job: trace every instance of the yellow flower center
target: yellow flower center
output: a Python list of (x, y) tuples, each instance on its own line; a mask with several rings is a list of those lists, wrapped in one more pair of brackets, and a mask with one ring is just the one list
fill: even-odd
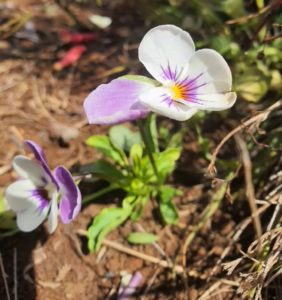
[(173, 85), (171, 88), (172, 94), (172, 98), (173, 100), (182, 99), (184, 98), (184, 92), (185, 92), (184, 88), (178, 85)]

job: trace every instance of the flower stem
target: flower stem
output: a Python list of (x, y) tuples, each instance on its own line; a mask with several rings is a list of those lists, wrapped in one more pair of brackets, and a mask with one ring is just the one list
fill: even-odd
[[(150, 162), (152, 166), (153, 170), (158, 182), (159, 182), (160, 179), (156, 164), (154, 159), (152, 151), (152, 146), (151, 148), (149, 139), (151, 135), (151, 131), (150, 133), (149, 131), (147, 135), (144, 126), (144, 123), (140, 120), (137, 121), (137, 122), (140, 132), (141, 136), (145, 146)], [(150, 136), (148, 136), (149, 133)]]
[(114, 185), (110, 185), (102, 189), (97, 192), (91, 194), (84, 197), (83, 196), (82, 204), (85, 205), (94, 200), (111, 191), (118, 188)]

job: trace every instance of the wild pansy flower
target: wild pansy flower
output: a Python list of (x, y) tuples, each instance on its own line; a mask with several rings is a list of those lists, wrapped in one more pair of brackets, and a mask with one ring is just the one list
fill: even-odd
[(230, 69), (223, 57), (217, 51), (210, 49), (203, 49), (195, 51), (194, 43), (191, 37), (188, 33), (177, 27), (172, 25), (164, 25), (153, 28), (145, 35), (139, 47), (139, 59), (144, 65), (149, 72), (161, 85), (153, 88), (139, 95), (139, 99), (141, 103), (151, 110), (162, 115), (181, 121), (188, 119), (199, 110), (223, 110), (229, 108), (235, 103), (237, 93), (231, 92), (232, 81), (232, 77)]
[(16, 156), (13, 161), (13, 166), (15, 170), (21, 178), (17, 181), (8, 186), (5, 192), (5, 197), (9, 207), (17, 213), (17, 224), (20, 230), (27, 232), (31, 231), (38, 227), (45, 219), (48, 215), (48, 228), (50, 233), (54, 232), (57, 226), (57, 218), (59, 213), (62, 222), (66, 224), (71, 222), (76, 216), (80, 210), (81, 206), (81, 194), (69, 171), (62, 166), (56, 167), (52, 173), (47, 163), (43, 152), (40, 146), (34, 142), (30, 141), (26, 141), (25, 143), (33, 153), (36, 160), (34, 161), (27, 157), (22, 155)]
[(222, 110), (230, 108), (236, 102), (236, 93), (231, 92), (232, 78), (230, 69), (223, 57), (213, 49), (202, 49), (195, 52), (195, 46), (190, 34), (173, 25), (161, 25), (150, 30), (144, 37), (139, 47), (139, 59), (144, 65), (150, 74), (157, 80), (157, 84), (147, 80), (139, 80), (139, 76), (134, 77), (134, 81), (129, 77), (121, 77), (105, 85), (101, 85), (88, 96), (84, 104), (84, 108), (90, 124), (111, 124), (139, 118), (147, 114), (149, 110), (179, 121), (187, 120), (199, 110)]

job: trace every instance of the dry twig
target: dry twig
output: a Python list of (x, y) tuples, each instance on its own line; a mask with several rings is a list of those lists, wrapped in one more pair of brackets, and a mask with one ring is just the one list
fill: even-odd
[[(215, 273), (217, 267), (221, 264), (224, 259), (229, 253), (231, 249), (232, 245), (233, 245), (238, 241), (240, 237), (243, 232), (252, 221), (252, 219), (255, 215), (259, 215), (261, 214), (268, 209), (270, 205), (269, 203), (265, 203), (263, 206), (258, 209), (254, 215), (253, 214), (246, 219), (238, 225), (236, 230), (234, 230), (234, 234), (229, 244), (224, 250), (212, 271), (211, 274)], [(232, 264), (228, 263), (223, 266), (226, 270), (227, 268), (229, 276), (240, 262), (241, 258), (237, 265)], [(234, 266), (233, 270), (229, 268), (233, 266)]]
[[(103, 243), (104, 245), (112, 248), (116, 250), (127, 254), (141, 259), (158, 265), (163, 267), (171, 269), (176, 272), (180, 274), (184, 272), (182, 266), (176, 265), (174, 265), (165, 260), (162, 260), (152, 256), (143, 253), (129, 248), (124, 246), (119, 243), (105, 239), (104, 238)], [(83, 236), (87, 236), (87, 231), (83, 230), (78, 230), (77, 233)]]
[[(259, 241), (262, 235), (262, 228), (261, 223), (259, 217), (257, 213), (257, 207), (255, 199), (255, 192), (253, 184), (252, 173), (252, 164), (249, 152), (247, 148), (246, 142), (243, 139), (239, 134), (235, 134), (235, 139), (237, 143), (240, 150), (244, 169), (245, 178), (246, 194), (253, 217), (254, 227)], [(258, 249), (260, 253), (261, 248), (260, 244), (258, 248)]]
[(272, 111), (276, 109), (282, 105), (282, 99), (280, 99), (265, 110), (257, 114), (256, 116), (252, 117), (234, 129), (225, 136), (218, 145), (212, 155), (211, 161), (206, 171), (210, 174), (214, 174), (215, 166), (215, 162), (218, 154), (223, 145), (232, 137), (237, 133), (241, 131), (249, 126), (263, 122), (269, 115)]

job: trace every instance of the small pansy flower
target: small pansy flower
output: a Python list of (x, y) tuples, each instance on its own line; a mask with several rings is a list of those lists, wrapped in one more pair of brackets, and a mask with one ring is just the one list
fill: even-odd
[(39, 145), (31, 141), (26, 141), (25, 143), (33, 153), (36, 160), (34, 161), (27, 157), (22, 155), (16, 156), (13, 161), (13, 166), (15, 170), (19, 175), (20, 179), (8, 186), (5, 192), (5, 198), (9, 207), (16, 212), (17, 218), (17, 224), (20, 230), (27, 232), (31, 231), (38, 227), (48, 216), (48, 228), (50, 233), (54, 232), (57, 226), (57, 218), (59, 213), (62, 222), (66, 224), (72, 221), (76, 216), (80, 210), (81, 206), (81, 194), (69, 171), (62, 166), (58, 166), (52, 173), (47, 163), (43, 152)]
[(203, 49), (196, 51), (193, 40), (188, 33), (173, 25), (161, 25), (150, 30), (144, 37), (139, 47), (139, 59), (144, 65), (150, 74), (157, 80), (158, 84), (143, 80), (130, 80), (130, 78), (122, 77), (99, 87), (90, 94), (85, 101), (84, 107), (89, 123), (102, 124), (111, 124), (139, 118), (145, 115), (149, 110), (179, 121), (187, 120), (199, 110), (224, 110), (229, 108), (236, 102), (236, 93), (231, 91), (232, 83), (232, 77), (230, 69), (223, 57), (213, 49)]
[(203, 49), (195, 51), (194, 43), (191, 37), (188, 33), (173, 25), (163, 25), (152, 29), (145, 35), (139, 47), (139, 59), (151, 74), (162, 86), (152, 88), (138, 96), (141, 103), (151, 110), (162, 115), (181, 121), (188, 119), (199, 110), (222, 110), (230, 108), (235, 102), (237, 93), (231, 92), (232, 81), (232, 77), (230, 69), (223, 57), (217, 51), (210, 49)]

